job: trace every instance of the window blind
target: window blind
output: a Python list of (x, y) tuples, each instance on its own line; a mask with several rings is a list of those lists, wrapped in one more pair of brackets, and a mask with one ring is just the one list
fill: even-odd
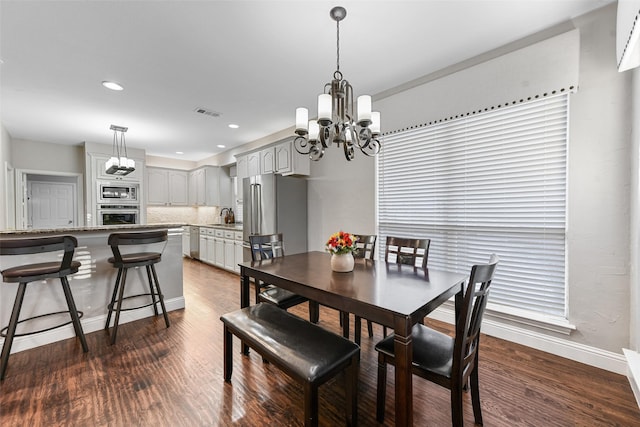
[(403, 131), (385, 136), (383, 148), (378, 157), (378, 218), (380, 255), (384, 257), (386, 236), (431, 238), (428, 267), (469, 274), (471, 264), (487, 262), (491, 253), (496, 253), (501, 259), (493, 281), (490, 302), (557, 316), (565, 316), (565, 258), (566, 162), (568, 127), (568, 95), (564, 94), (502, 108), (425, 127)]

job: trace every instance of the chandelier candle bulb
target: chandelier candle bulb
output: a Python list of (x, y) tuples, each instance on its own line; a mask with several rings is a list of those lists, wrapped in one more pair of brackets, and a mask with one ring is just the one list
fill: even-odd
[(318, 123), (324, 126), (331, 124), (332, 110), (332, 98), (330, 94), (320, 94), (318, 97)]
[(300, 134), (301, 130), (303, 134), (307, 133), (308, 129), (308, 111), (305, 107), (300, 107), (296, 109), (296, 133)]
[(371, 122), (370, 129), (373, 135), (378, 135), (380, 132), (380, 112), (372, 112), (371, 115)]
[(313, 141), (317, 141), (319, 134), (319, 124), (315, 121), (312, 120), (308, 122), (308, 126), (309, 134), (308, 136), (309, 140)]
[(358, 123), (371, 122), (371, 96), (367, 95), (362, 95), (357, 98), (357, 103)]

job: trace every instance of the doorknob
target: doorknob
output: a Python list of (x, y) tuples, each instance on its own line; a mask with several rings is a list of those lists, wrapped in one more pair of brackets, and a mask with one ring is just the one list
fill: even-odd
[(70, 220), (69, 219), (68, 224), (72, 224), (73, 222), (74, 221)]

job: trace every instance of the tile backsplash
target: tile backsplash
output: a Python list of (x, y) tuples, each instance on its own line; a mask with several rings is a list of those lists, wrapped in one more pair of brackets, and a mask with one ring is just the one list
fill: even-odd
[(224, 222), (219, 213), (221, 208), (217, 207), (184, 207), (174, 206), (170, 207), (156, 206), (147, 207), (147, 224), (166, 223), (174, 223), (201, 224), (214, 224)]

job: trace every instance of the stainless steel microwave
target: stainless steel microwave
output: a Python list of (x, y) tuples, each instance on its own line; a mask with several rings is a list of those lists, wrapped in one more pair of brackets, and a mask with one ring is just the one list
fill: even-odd
[(122, 202), (129, 203), (139, 203), (139, 184), (128, 184), (108, 182), (98, 182), (98, 203), (111, 203), (115, 202), (122, 203)]

